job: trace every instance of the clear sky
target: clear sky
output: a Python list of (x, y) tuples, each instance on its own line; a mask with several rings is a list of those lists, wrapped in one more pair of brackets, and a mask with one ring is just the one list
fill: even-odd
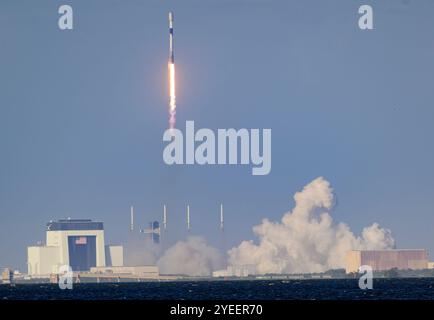
[[(107, 243), (125, 242), (129, 224), (129, 205), (135, 205), (140, 225), (161, 217), (162, 205), (168, 204), (170, 244), (185, 237), (185, 205), (191, 204), (192, 234), (204, 235), (210, 243), (217, 246), (219, 241), (219, 203), (225, 204), (227, 248), (238, 245), (241, 240), (253, 238), (251, 228), (266, 217), (276, 221), (293, 206), (292, 194), (316, 177), (323, 176), (333, 185), (339, 201), (332, 214), (335, 220), (347, 222), (355, 233), (374, 222), (392, 230), (399, 248), (427, 248), (434, 261), (434, 89), (434, 2), (429, 0), (347, 1), (282, 1), (248, 0), (180, 1), (98, 0), (89, 1), (1, 0), (0, 5), (0, 267), (11, 265), (25, 271), (27, 246), (44, 239), (46, 221), (62, 218), (91, 218), (105, 222)], [(272, 170), (268, 176), (252, 176), (250, 166), (192, 166), (168, 167), (162, 160), (162, 135), (167, 126), (167, 84), (168, 28), (167, 14), (170, 9), (175, 13), (175, 54), (177, 85), (178, 127), (182, 128), (186, 120), (194, 120), (197, 127), (216, 128), (272, 128)], [(57, 25), (59, 4), (71, 4), (74, 10), (74, 31), (60, 31)], [(374, 30), (364, 32), (358, 28), (358, 7), (366, 2), (374, 7)]]

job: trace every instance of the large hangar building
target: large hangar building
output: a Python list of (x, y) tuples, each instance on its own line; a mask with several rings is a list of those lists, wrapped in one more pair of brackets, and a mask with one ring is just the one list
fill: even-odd
[(70, 266), (73, 271), (88, 271), (94, 267), (119, 266), (123, 266), (123, 246), (105, 246), (104, 229), (102, 222), (97, 222), (87, 219), (68, 219), (66, 220), (51, 221), (47, 223), (46, 238), (46, 244), (43, 246), (34, 246), (28, 247), (28, 274), (31, 276), (40, 276), (58, 273), (60, 267), (64, 265)]
[(371, 266), (374, 271), (389, 270), (395, 268), (404, 270), (407, 269), (411, 269), (415, 270), (428, 268), (428, 254), (426, 249), (394, 249), (392, 250), (353, 250), (348, 252), (346, 258), (346, 273), (357, 273), (360, 266), (365, 265)]

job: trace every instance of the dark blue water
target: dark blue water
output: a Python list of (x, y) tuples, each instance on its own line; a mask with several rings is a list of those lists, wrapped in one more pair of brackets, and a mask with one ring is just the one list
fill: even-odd
[(105, 299), (153, 299), (161, 300), (170, 299), (181, 300), (222, 299), (232, 300), (257, 299), (265, 300), (288, 299), (320, 300), (339, 299), (349, 300), (358, 299), (434, 299), (434, 278), (422, 278), (418, 279), (374, 279), (374, 290), (361, 290), (358, 286), (358, 279), (297, 280), (223, 281), (198, 281), (122, 283), (102, 283), (98, 284), (88, 283), (74, 284), (73, 290), (60, 290), (57, 285), (47, 284), (17, 284), (16, 286), (0, 285), (0, 299), (11, 300), (21, 299), (30, 300), (61, 299), (78, 299), (82, 300)]

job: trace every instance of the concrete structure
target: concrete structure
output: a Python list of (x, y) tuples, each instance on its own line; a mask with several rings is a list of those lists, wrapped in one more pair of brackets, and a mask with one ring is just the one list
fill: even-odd
[[(119, 266), (123, 265), (123, 249), (119, 246), (105, 246), (104, 239), (104, 230), (102, 222), (93, 222), (92, 220), (84, 219), (75, 220), (71, 219), (47, 222), (46, 241), (46, 246), (36, 246), (28, 247), (28, 274), (32, 276), (47, 276), (54, 273), (58, 273), (60, 267), (64, 265), (71, 266), (73, 271), (87, 271), (94, 267), (104, 267), (109, 264), (114, 263)], [(105, 261), (107, 252), (109, 260)]]
[(348, 252), (346, 258), (346, 273), (358, 272), (360, 266), (364, 265), (368, 265), (372, 267), (374, 271), (387, 270), (395, 268), (400, 269), (411, 269), (415, 270), (428, 268), (428, 255), (426, 249), (396, 249), (394, 250), (353, 250)]
[(59, 266), (61, 265), (59, 261), (59, 247), (37, 246), (32, 247), (28, 247), (28, 275), (48, 275), (52, 273), (57, 273)]
[(106, 245), (105, 248), (106, 266), (121, 267), (124, 265), (123, 258), (123, 247), (119, 245), (114, 246), (112, 245)]

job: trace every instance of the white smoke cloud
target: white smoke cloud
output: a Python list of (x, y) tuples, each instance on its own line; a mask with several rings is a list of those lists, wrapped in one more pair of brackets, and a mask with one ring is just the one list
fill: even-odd
[(132, 266), (147, 265), (153, 265), (156, 263), (158, 255), (160, 254), (160, 250), (159, 246), (154, 244), (150, 241), (143, 238), (142, 234), (130, 234), (126, 242), (125, 251), (125, 259), (126, 265)]
[(170, 247), (158, 261), (158, 265), (162, 274), (181, 274), (193, 276), (210, 276), (212, 271), (222, 267), (223, 261), (221, 254), (217, 249), (208, 245), (203, 237), (193, 236), (189, 236), (186, 241), (179, 241), (174, 246)]
[(305, 186), (303, 190), (294, 194), (295, 206), (292, 211), (284, 214), (280, 224), (264, 219), (261, 224), (254, 227), (253, 232), (259, 239), (259, 245), (251, 241), (243, 241), (240, 245), (229, 250), (229, 265), (255, 265), (257, 274), (269, 273), (302, 273), (319, 272), (344, 267), (346, 251), (354, 249), (387, 249), (395, 246), (390, 230), (381, 228), (377, 223), (363, 229), (361, 237), (356, 237), (345, 223), (334, 223), (329, 211), (333, 205), (333, 191), (328, 181), (320, 176)]

